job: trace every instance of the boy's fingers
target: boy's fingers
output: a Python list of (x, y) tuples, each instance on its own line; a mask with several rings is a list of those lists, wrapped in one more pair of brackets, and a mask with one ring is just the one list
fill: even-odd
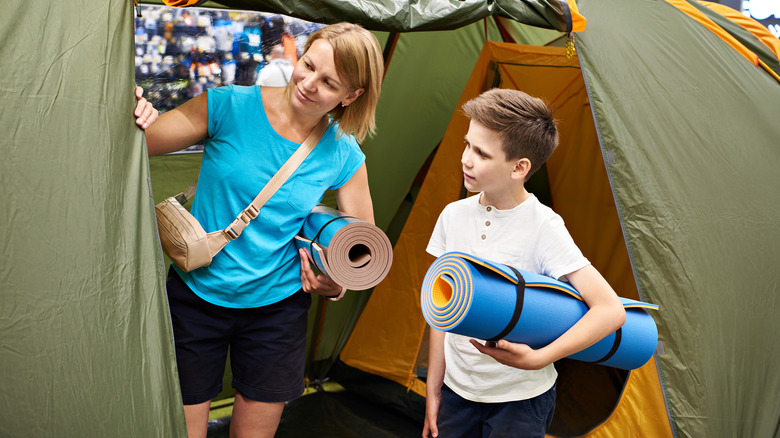
[(492, 357), (500, 362), (504, 358), (503, 356), (507, 354), (506, 351), (503, 350), (490, 345), (483, 345), (478, 341), (474, 339), (470, 339), (470, 342), (482, 353)]

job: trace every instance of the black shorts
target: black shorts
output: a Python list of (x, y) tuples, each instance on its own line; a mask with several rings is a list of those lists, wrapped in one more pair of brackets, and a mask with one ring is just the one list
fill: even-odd
[(555, 385), (543, 394), (529, 399), (498, 403), (483, 403), (466, 400), (454, 392), (444, 384), (441, 390), (441, 399), (437, 422), (439, 435), (448, 438), (465, 438), (487, 436), (498, 438), (532, 437), (545, 438), (547, 429), (551, 423), (555, 407), (556, 391)]
[(170, 269), (167, 281), (167, 290), (175, 341), (177, 365), (184, 405), (198, 404), (213, 399), (220, 393), (228, 351), (233, 375), (232, 386), (246, 398), (263, 402), (285, 402), (300, 396), (304, 390), (305, 349), (310, 295), (301, 290), (280, 302), (258, 308), (242, 309), (225, 308), (205, 301), (192, 292), (175, 271)]

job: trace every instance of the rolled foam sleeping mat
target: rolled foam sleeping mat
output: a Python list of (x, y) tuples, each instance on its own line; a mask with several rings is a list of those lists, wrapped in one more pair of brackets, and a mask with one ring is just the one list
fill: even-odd
[(382, 230), (372, 224), (344, 214), (337, 210), (323, 205), (317, 205), (305, 220), (301, 230), (295, 239), (296, 246), (306, 250), (319, 270), (340, 285), (350, 290), (366, 290), (376, 285), (386, 277), (391, 267), (393, 254), (391, 243)]
[[(588, 310), (580, 295), (571, 285), (551, 278), (488, 261), (461, 252), (448, 252), (437, 258), (427, 271), (422, 287), (421, 302), (424, 318), (432, 328), (484, 340), (504, 339), (538, 348), (548, 345), (575, 324)], [(653, 318), (647, 313), (647, 309), (657, 310), (658, 306), (621, 297), (626, 313), (626, 321), (622, 327), (590, 347), (573, 355), (568, 358), (629, 370), (639, 368), (651, 358), (657, 346), (658, 332)]]

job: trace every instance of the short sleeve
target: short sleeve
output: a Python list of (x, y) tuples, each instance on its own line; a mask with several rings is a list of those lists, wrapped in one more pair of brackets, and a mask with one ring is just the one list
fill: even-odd
[(345, 151), (344, 156), (342, 169), (332, 186), (328, 189), (335, 190), (345, 185), (365, 161), (365, 154), (363, 153), (354, 137), (344, 135), (336, 141), (342, 142), (341, 149)]
[(226, 114), (229, 114), (230, 97), (234, 90), (234, 85), (227, 85), (227, 86), (209, 89), (206, 91), (207, 95), (208, 117), (208, 137), (218, 137), (223, 127), (223, 119)]
[(439, 257), (446, 252), (446, 235), (445, 226), (447, 211), (446, 207), (439, 216), (426, 249), (427, 252), (435, 257)]
[(590, 262), (584, 256), (576, 244), (566, 228), (563, 219), (556, 215), (545, 222), (543, 228), (539, 233), (541, 237), (537, 243), (541, 273), (556, 279), (560, 279), (566, 275), (587, 266)]

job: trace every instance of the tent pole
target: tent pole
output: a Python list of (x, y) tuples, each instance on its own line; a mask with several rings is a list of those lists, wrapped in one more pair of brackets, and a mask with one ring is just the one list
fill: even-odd
[(386, 75), (389, 64), (395, 49), (397, 43), (400, 36), (400, 32), (391, 32), (388, 37), (388, 40), (385, 46), (383, 54), (384, 62), (384, 75)]
[(500, 18), (494, 15), (492, 16), (495, 23), (502, 37), (503, 42), (512, 43), (516, 43), (515, 39), (511, 35), (507, 30)]

